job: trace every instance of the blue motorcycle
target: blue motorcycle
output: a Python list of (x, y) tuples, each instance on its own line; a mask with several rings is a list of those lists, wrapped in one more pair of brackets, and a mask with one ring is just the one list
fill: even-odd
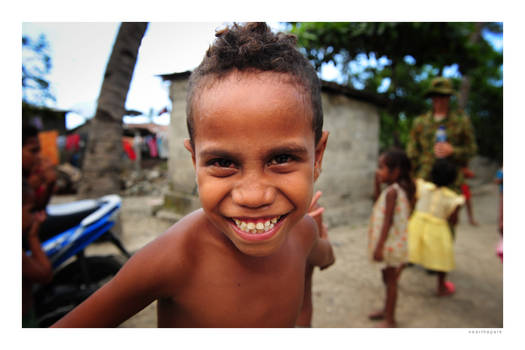
[[(43, 249), (51, 261), (54, 271), (54, 277), (50, 284), (38, 286), (35, 291), (35, 310), (40, 327), (48, 327), (74, 308), (93, 293), (116, 274), (130, 255), (123, 245), (121, 241), (111, 230), (114, 226), (120, 210), (122, 201), (119, 195), (108, 195), (100, 198), (81, 200), (68, 203), (48, 205), (46, 209), (47, 217), (41, 226), (39, 234)], [(113, 243), (123, 255), (91, 256), (85, 256), (85, 248), (96, 241), (108, 241)]]

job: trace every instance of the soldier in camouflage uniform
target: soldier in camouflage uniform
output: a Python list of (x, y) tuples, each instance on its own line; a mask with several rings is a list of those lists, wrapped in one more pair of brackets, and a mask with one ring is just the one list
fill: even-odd
[[(461, 194), (461, 184), (465, 181), (461, 168), (467, 165), (469, 159), (475, 155), (477, 151), (474, 133), (469, 117), (461, 111), (450, 111), (449, 106), (450, 96), (455, 93), (450, 80), (445, 78), (435, 78), (425, 96), (433, 99), (433, 110), (419, 116), (414, 120), (407, 145), (407, 154), (411, 161), (415, 177), (430, 181), (430, 173), (436, 158), (448, 158), (458, 166), (458, 175), (451, 189)], [(440, 126), (444, 126), (446, 131), (446, 142), (436, 143), (436, 131)]]

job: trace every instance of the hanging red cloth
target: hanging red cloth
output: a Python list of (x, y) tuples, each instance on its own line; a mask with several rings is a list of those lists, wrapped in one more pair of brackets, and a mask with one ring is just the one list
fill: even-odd
[(127, 140), (123, 139), (122, 142), (124, 151), (125, 151), (130, 160), (135, 161), (136, 159), (136, 155), (133, 149), (131, 142), (130, 142)]
[(155, 138), (150, 136), (150, 137), (147, 138), (147, 143), (149, 148), (150, 154), (150, 155), (152, 158), (156, 158), (158, 155), (156, 140)]
[(66, 150), (75, 152), (79, 150), (80, 135), (76, 134), (70, 134), (72, 135), (68, 135), (66, 139)]

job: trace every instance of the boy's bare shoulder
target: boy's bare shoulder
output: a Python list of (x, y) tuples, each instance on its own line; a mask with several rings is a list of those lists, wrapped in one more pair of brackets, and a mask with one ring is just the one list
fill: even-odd
[[(142, 265), (147, 263), (149, 269), (154, 270), (160, 278), (167, 277), (171, 278), (176, 277), (183, 278), (194, 262), (202, 244), (198, 241), (205, 239), (208, 235), (204, 234), (208, 229), (209, 224), (202, 209), (189, 214), (173, 225), (165, 232), (134, 254), (131, 260), (136, 260), (135, 265)], [(166, 277), (161, 275), (166, 273)]]
[(188, 214), (167, 229), (168, 230), (159, 237), (161, 237), (166, 235), (172, 238), (175, 236), (181, 238), (188, 234), (197, 230), (205, 228), (208, 224), (208, 220), (206, 219), (206, 215), (202, 209), (199, 209)]
[(209, 223), (202, 209), (199, 209), (187, 215), (167, 229), (163, 234), (150, 243), (160, 253), (168, 255), (170, 260), (173, 259), (173, 252), (177, 252), (186, 259), (189, 258), (193, 250), (199, 242), (205, 235), (201, 234), (205, 231), (209, 230)]
[(304, 244), (304, 248), (309, 251), (315, 243), (319, 237), (319, 234), (316, 222), (311, 216), (305, 215), (296, 225), (293, 230), (293, 236), (297, 238), (300, 242)]

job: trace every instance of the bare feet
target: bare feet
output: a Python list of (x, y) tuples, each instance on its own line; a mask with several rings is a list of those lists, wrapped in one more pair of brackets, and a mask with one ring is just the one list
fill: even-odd
[(472, 226), (479, 226), (479, 224), (474, 219), (470, 219), (469, 221)]
[(376, 328), (397, 328), (397, 323), (394, 321), (388, 321), (386, 320), (376, 325)]
[(367, 317), (371, 320), (383, 320), (385, 316), (384, 310), (379, 310), (381, 311), (377, 311), (372, 313)]

